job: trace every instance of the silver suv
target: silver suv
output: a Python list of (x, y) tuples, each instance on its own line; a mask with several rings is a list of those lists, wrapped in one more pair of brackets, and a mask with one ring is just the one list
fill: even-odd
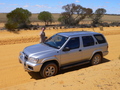
[(57, 74), (59, 70), (68, 68), (79, 65), (89, 63), (92, 65), (94, 65), (99, 64), (102, 60), (103, 56), (107, 55), (108, 53), (108, 44), (105, 38), (102, 34), (94, 32), (82, 31), (78, 31), (74, 32), (66, 32), (58, 33), (49, 38), (45, 43), (36, 44), (31, 46), (26, 47), (21, 53), (20, 51), (19, 60), (23, 65), (25, 70), (28, 71), (39, 72), (42, 77), (48, 77), (53, 76)]

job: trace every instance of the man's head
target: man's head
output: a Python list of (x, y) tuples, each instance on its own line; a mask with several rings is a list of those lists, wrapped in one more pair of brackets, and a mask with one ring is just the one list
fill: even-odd
[(42, 31), (45, 31), (46, 27), (44, 27), (46, 26), (42, 27)]

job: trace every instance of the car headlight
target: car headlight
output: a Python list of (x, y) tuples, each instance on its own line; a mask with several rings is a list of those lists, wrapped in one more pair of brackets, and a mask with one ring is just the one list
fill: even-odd
[(29, 57), (28, 60), (29, 61), (33, 63), (37, 63), (39, 59), (37, 58)]

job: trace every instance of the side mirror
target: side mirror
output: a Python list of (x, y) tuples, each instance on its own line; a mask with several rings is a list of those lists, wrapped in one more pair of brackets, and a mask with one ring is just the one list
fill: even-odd
[(68, 47), (66, 47), (62, 50), (65, 51), (70, 51), (70, 48)]

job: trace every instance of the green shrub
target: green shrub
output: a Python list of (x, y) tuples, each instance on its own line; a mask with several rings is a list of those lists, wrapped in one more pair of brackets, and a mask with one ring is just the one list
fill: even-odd
[(7, 21), (6, 25), (5, 23), (5, 28), (11, 31), (14, 31), (16, 29), (24, 28), (24, 26), (30, 23), (29, 17), (31, 16), (31, 12), (28, 11), (28, 10), (20, 8), (16, 8), (16, 9), (12, 11), (6, 15), (8, 20)]
[(15, 31), (15, 29), (17, 29), (18, 24), (16, 23), (6, 23), (5, 26), (6, 29), (7, 27), (8, 31)]

